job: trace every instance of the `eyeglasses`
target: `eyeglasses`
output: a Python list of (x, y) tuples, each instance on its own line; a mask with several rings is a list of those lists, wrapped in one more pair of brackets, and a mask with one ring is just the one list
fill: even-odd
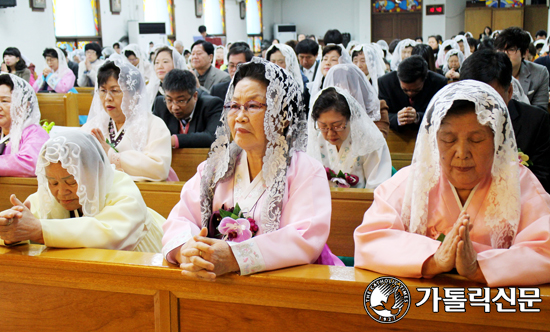
[(164, 101), (168, 108), (169, 106), (169, 108), (173, 105), (175, 105), (181, 108), (188, 104), (193, 97), (193, 95), (191, 95), (191, 97), (189, 99), (185, 100), (180, 100), (174, 101), (165, 97)]
[(246, 102), (245, 104), (241, 104), (234, 102), (230, 102), (224, 105), (224, 111), (228, 113), (229, 116), (234, 115), (240, 111), (243, 107), (249, 114), (254, 114), (260, 112), (263, 108), (269, 106), (266, 104), (251, 100), (251, 101)]
[(328, 133), (331, 129), (334, 132), (340, 132), (344, 131), (347, 127), (348, 122), (347, 121), (344, 125), (327, 127), (328, 126), (322, 126), (320, 127), (316, 121), (315, 124), (315, 129), (324, 133)]
[(102, 98), (106, 97), (107, 94), (110, 94), (111, 97), (117, 97), (123, 94), (123, 91), (117, 89), (109, 90), (103, 89), (99, 89), (99, 91), (98, 92), (100, 97)]
[(509, 55), (511, 54), (515, 54), (519, 49), (518, 47), (509, 47), (511, 48), (504, 49), (500, 49), (497, 51), (502, 52), (503, 52)]

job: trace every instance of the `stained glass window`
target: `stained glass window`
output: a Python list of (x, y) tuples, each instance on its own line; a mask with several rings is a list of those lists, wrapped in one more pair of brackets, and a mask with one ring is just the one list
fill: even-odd
[(258, 35), (262, 34), (262, 0), (246, 0), (246, 11), (247, 35)]
[(203, 4), (204, 8), (204, 15), (205, 25), (207, 29), (207, 33), (210, 35), (225, 35), (225, 0), (204, 0)]
[(64, 37), (99, 36), (99, 30), (97, 6), (97, 0), (53, 0), (54, 25), (56, 37)]

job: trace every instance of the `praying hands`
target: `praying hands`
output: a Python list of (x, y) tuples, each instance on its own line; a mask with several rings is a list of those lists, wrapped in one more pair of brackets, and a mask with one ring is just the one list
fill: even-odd
[(437, 274), (444, 273), (456, 268), (459, 274), (469, 279), (480, 282), (486, 283), (485, 279), (477, 261), (477, 254), (470, 239), (469, 232), (473, 226), (470, 222), (470, 217), (464, 212), (462, 212), (453, 226), (451, 230), (446, 236), (443, 242), (434, 255), (424, 262), (422, 269), (422, 275), (425, 277), (432, 277)]
[(213, 239), (207, 237), (207, 228), (203, 227), (198, 235), (189, 240), (181, 248), (177, 260), (180, 264), (180, 268), (182, 268), (182, 275), (192, 278), (210, 281), (214, 281), (216, 277), (227, 273), (239, 271), (239, 266), (227, 242), (223, 240)]
[(10, 209), (0, 212), (0, 237), (6, 245), (28, 240), (39, 243), (44, 243), (41, 222), (30, 212), (30, 202), (26, 201), (24, 205), (16, 196), (12, 194), (10, 198), (10, 202), (14, 206)]

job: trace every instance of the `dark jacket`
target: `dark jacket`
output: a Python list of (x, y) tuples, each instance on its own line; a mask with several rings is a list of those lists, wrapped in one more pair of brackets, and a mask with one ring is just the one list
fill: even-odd
[(225, 97), (227, 93), (229, 86), (231, 82), (227, 81), (228, 82), (224, 82), (216, 84), (211, 88), (210, 93), (211, 95), (220, 98), (224, 103), (225, 101)]
[[(425, 111), (432, 97), (442, 88), (447, 84), (447, 79), (443, 76), (429, 71), (422, 90), (417, 95), (412, 98), (413, 106), (409, 101), (409, 97), (402, 91), (396, 70), (378, 78), (379, 94), (379, 99), (385, 100), (389, 108), (390, 129), (397, 131), (401, 131), (407, 129), (412, 129), (417, 130), (422, 120)], [(419, 120), (418, 124), (411, 124), (402, 126), (398, 126), (397, 113), (404, 108), (409, 106), (414, 108), (419, 115)]]
[(524, 154), (528, 155), (533, 164), (529, 168), (539, 180), (547, 192), (550, 192), (550, 117), (549, 113), (537, 107), (511, 99), (508, 104), (508, 108), (512, 123), (514, 133), (516, 138), (517, 146)]
[(223, 103), (219, 98), (211, 96), (199, 90), (198, 97), (192, 119), (189, 124), (189, 129), (187, 134), (179, 134), (180, 130), (180, 121), (169, 112), (164, 101), (164, 96), (158, 96), (155, 100), (153, 107), (153, 113), (157, 116), (164, 120), (171, 134), (177, 136), (179, 144), (179, 148), (209, 148), (215, 139), (215, 132), (220, 122), (221, 113), (223, 108)]

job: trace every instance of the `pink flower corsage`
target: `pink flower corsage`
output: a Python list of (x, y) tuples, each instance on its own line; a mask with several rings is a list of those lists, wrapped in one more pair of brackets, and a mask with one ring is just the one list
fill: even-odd
[(243, 242), (255, 236), (259, 229), (259, 228), (256, 222), (253, 218), (245, 218), (243, 213), (242, 213), (238, 204), (236, 204), (235, 208), (229, 211), (221, 209), (219, 211), (220, 216), (223, 218), (218, 226), (218, 230), (223, 236), (223, 240), (235, 242)]
[(342, 188), (348, 188), (357, 184), (359, 180), (359, 177), (355, 175), (347, 173), (345, 173), (341, 171), (337, 174), (329, 168), (325, 166), (325, 168), (327, 175), (327, 179), (334, 184), (334, 186)]

